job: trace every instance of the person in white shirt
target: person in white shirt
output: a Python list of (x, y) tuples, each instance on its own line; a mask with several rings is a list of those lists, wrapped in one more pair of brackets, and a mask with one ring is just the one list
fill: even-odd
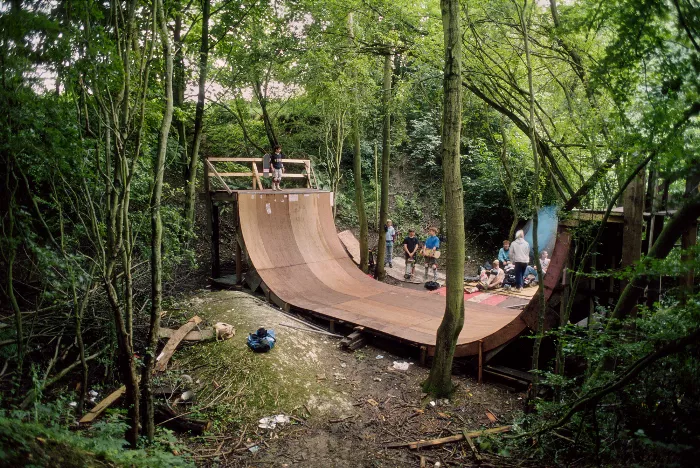
[(396, 233), (395, 229), (392, 224), (392, 221), (388, 218), (385, 228), (386, 256), (384, 264), (386, 265), (388, 264), (390, 268), (393, 268), (392, 260), (393, 258), (393, 250), (395, 237)]
[(505, 277), (505, 272), (500, 267), (498, 258), (492, 262), (493, 269), (489, 270), (484, 270), (481, 274), (479, 283), (477, 283), (476, 287), (481, 290), (485, 290), (494, 289), (500, 288), (502, 284)]
[(528, 265), (530, 254), (530, 246), (524, 238), (524, 234), (523, 230), (516, 231), (516, 239), (511, 243), (509, 251), (509, 256), (514, 265), (514, 271), (516, 282), (516, 287), (517, 291), (522, 291), (524, 275)]

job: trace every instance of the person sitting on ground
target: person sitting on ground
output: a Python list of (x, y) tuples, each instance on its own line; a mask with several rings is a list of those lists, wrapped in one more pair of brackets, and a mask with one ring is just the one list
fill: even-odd
[(388, 219), (385, 226), (386, 255), (384, 263), (386, 265), (388, 264), (390, 268), (393, 268), (392, 260), (393, 258), (393, 250), (396, 233), (395, 229), (392, 224), (392, 220)]
[(423, 254), (425, 261), (425, 274), (424, 278), (427, 280), (428, 276), (428, 272), (431, 267), (433, 268), (434, 281), (437, 281), (437, 261), (436, 254), (438, 251), (440, 245), (440, 241), (437, 235), (437, 229), (433, 227), (428, 228), (429, 235), (424, 244)]
[(542, 273), (546, 275), (550, 262), (550, 258), (548, 258), (548, 252), (545, 250), (541, 251), (540, 262), (542, 269)]
[(273, 171), (273, 185), (272, 190), (282, 190), (280, 185), (284, 171), (284, 167), (282, 161), (286, 156), (282, 152), (280, 144), (274, 146), (273, 153), (270, 157), (270, 163), (272, 167)]
[(522, 292), (524, 275), (528, 265), (530, 253), (530, 247), (528, 243), (524, 238), (524, 230), (520, 230), (516, 232), (516, 238), (509, 248), (509, 256), (514, 265), (514, 271), (516, 283), (516, 290), (520, 292), (521, 290)]
[[(548, 258), (548, 254), (546, 250), (542, 250), (540, 257), (540, 264), (542, 268), (543, 275), (546, 274), (548, 267), (550, 263), (550, 259)], [(525, 277), (530, 276), (528, 275), (533, 275), (537, 278), (537, 266), (530, 266), (528, 265), (525, 272)]]
[(498, 259), (500, 268), (505, 269), (510, 266), (511, 266), (511, 262), (509, 254), (510, 244), (510, 240), (503, 240), (503, 247), (499, 250), (498, 255)]
[(415, 235), (415, 229), (409, 229), (408, 235), (403, 241), (403, 247), (404, 255), (406, 263), (411, 262), (412, 260), (413, 264), (411, 274), (414, 274), (415, 270), (415, 259), (419, 244), (418, 238)]
[(492, 269), (482, 272), (480, 279), (476, 286), (479, 290), (491, 290), (495, 289), (500, 288), (502, 284), (505, 277), (505, 273), (503, 269), (500, 268), (500, 264), (498, 259), (495, 259), (492, 263)]

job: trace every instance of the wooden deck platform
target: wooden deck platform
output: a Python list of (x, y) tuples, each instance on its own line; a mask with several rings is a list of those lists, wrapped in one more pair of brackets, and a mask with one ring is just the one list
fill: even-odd
[[(418, 346), (425, 346), (429, 356), (434, 353), (436, 332), (445, 310), (445, 298), (440, 295), (391, 286), (374, 280), (361, 272), (345, 251), (338, 237), (332, 216), (332, 193), (308, 189), (277, 191), (239, 191), (235, 193), (241, 230), (248, 254), (256, 270), (269, 290), (271, 299), (281, 305), (299, 308), (328, 319), (365, 327), (365, 331)], [(465, 324), (458, 340), (456, 356), (477, 355), (481, 344), (483, 352), (496, 348), (519, 335), (526, 327), (528, 322), (523, 311), (468, 301), (465, 305)]]

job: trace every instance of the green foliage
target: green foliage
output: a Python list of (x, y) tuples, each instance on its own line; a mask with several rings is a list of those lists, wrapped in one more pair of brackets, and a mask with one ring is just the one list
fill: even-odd
[(26, 422), (21, 420), (22, 415), (18, 413), (0, 415), (0, 464), (7, 466), (42, 466), (97, 467), (116, 466), (153, 468), (168, 467), (188, 467), (194, 465), (186, 459), (174, 455), (170, 452), (173, 442), (172, 435), (163, 434), (159, 436), (159, 440), (164, 443), (162, 448), (157, 446), (132, 450), (126, 450), (127, 443), (123, 438), (127, 426), (121, 416), (111, 418), (97, 422), (90, 430), (76, 432), (68, 430), (64, 425), (68, 411), (65, 400), (60, 403), (41, 407), (38, 412), (41, 416), (38, 421)]

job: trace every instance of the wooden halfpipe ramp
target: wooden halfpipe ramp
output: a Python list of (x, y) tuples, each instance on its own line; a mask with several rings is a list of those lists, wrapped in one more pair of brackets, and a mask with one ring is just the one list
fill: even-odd
[[(434, 354), (436, 332), (445, 310), (445, 298), (438, 295), (392, 286), (376, 281), (362, 273), (347, 254), (338, 238), (332, 215), (332, 193), (307, 189), (276, 192), (266, 191), (239, 191), (237, 197), (240, 225), (247, 252), (257, 272), (278, 303), (305, 310), (325, 318), (365, 327), (365, 331), (380, 336), (385, 336), (413, 345), (426, 347), (429, 356)], [(504, 344), (523, 332), (529, 322), (521, 311), (469, 302), (465, 308), (465, 324), (457, 342), (456, 356), (478, 355), (480, 340), (485, 352)]]

